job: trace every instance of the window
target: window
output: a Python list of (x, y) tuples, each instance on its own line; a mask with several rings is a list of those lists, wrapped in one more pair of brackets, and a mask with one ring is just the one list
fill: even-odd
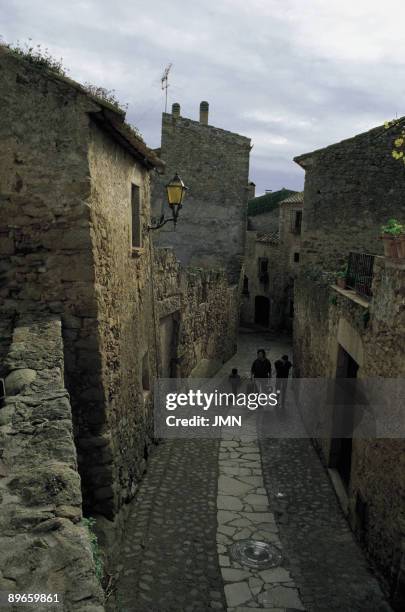
[(259, 258), (258, 262), (259, 268), (259, 275), (264, 274), (268, 272), (268, 259), (266, 258)]
[(143, 357), (142, 362), (142, 385), (143, 391), (144, 393), (150, 391), (150, 382), (149, 361), (149, 354), (150, 353), (146, 352)]
[(139, 186), (132, 184), (131, 191), (131, 210), (132, 224), (131, 228), (132, 234), (132, 244), (131, 242), (133, 248), (140, 248), (142, 245), (142, 235), (141, 214), (140, 191)]
[(298, 252), (294, 252), (294, 258), (293, 256), (294, 263), (298, 263), (300, 260), (300, 253)]
[(246, 275), (244, 276), (242, 293), (244, 295), (249, 295), (249, 281), (247, 276)]
[(301, 234), (302, 220), (302, 211), (295, 211), (294, 218), (293, 216), (292, 232), (299, 235)]
[(268, 265), (268, 259), (266, 258), (259, 258), (258, 261), (258, 271), (259, 281), (264, 284), (266, 284), (269, 282)]

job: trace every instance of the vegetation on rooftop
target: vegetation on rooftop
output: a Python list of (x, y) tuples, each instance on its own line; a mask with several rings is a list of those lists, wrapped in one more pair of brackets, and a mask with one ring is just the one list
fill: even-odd
[[(63, 58), (58, 59), (52, 56), (48, 49), (41, 46), (40, 44), (34, 45), (30, 37), (27, 42), (6, 43), (0, 38), (0, 46), (2, 46), (14, 55), (23, 59), (38, 68), (45, 69), (61, 77), (67, 78), (68, 69), (63, 64)], [(86, 82), (80, 86), (94, 99), (109, 105), (114, 109), (125, 113), (128, 108), (128, 103), (122, 104), (116, 95), (115, 90), (110, 90), (106, 88)], [(128, 133), (143, 141), (143, 137), (137, 128), (126, 123), (124, 124)]]
[(121, 103), (117, 98), (115, 90), (109, 90), (106, 88), (94, 85), (88, 82), (83, 83), (83, 87), (89, 95), (106, 103), (112, 106), (117, 110), (126, 112), (128, 108), (128, 103)]
[(298, 192), (283, 188), (281, 190), (270, 193), (266, 193), (265, 195), (253, 198), (248, 203), (248, 215), (253, 216), (267, 212), (272, 210), (277, 207), (279, 203), (291, 195), (292, 195)]
[(125, 123), (125, 129), (129, 134), (129, 135), (133, 136), (145, 143), (144, 139), (140, 131), (134, 126), (126, 122)]
[(15, 56), (23, 58), (30, 63), (38, 67), (45, 68), (61, 76), (66, 76), (68, 71), (63, 65), (63, 58), (57, 59), (53, 57), (47, 48), (43, 48), (40, 44), (34, 45), (32, 43), (32, 39), (28, 38), (28, 42), (21, 43), (18, 39), (16, 43), (7, 44), (1, 40), (1, 45), (9, 50)]

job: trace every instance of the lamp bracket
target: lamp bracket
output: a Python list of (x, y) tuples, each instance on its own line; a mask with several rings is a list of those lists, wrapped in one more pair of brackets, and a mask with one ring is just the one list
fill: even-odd
[(171, 207), (173, 216), (171, 218), (165, 219), (164, 214), (162, 214), (157, 224), (150, 226), (147, 227), (148, 231), (152, 230), (156, 230), (159, 229), (169, 222), (173, 222), (174, 224), (174, 228), (175, 230), (179, 211), (182, 207), (181, 205), (173, 206), (173, 205), (169, 207)]
[(171, 218), (165, 219), (161, 217), (161, 218), (157, 224), (152, 226), (149, 226), (147, 227), (148, 231), (151, 230), (156, 230), (162, 227), (167, 223), (172, 221), (175, 222), (174, 218)]

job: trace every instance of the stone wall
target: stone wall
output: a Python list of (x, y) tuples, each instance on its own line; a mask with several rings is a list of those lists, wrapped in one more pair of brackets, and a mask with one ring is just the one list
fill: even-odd
[(248, 216), (248, 231), (271, 232), (278, 232), (279, 228), (279, 207), (277, 206), (276, 208), (270, 211), (261, 214), (253, 215)]
[[(70, 395), (85, 513), (98, 513), (112, 519), (135, 492), (143, 472), (152, 438), (152, 381), (164, 369), (178, 375), (209, 374), (231, 355), (235, 347), (238, 316), (238, 282), (231, 283), (222, 270), (181, 270), (175, 258), (159, 260), (155, 275), (151, 237), (147, 227), (150, 222), (150, 177), (143, 157), (132, 154), (123, 135), (118, 138), (112, 126), (124, 117), (109, 109), (99, 118), (100, 106), (77, 84), (11, 55), (0, 48), (0, 85), (2, 109), (0, 120), (0, 201), (3, 213), (0, 220), (0, 318), (5, 340), (1, 340), (0, 354), (5, 354), (13, 320), (21, 314), (56, 314), (61, 317), (64, 345), (65, 383)], [(234, 189), (220, 203), (228, 206), (228, 222), (238, 210), (239, 219), (230, 233), (237, 237), (230, 252), (235, 263), (240, 245), (239, 232), (245, 219), (243, 194), (247, 181), (249, 140), (199, 124), (191, 128), (192, 139), (207, 128), (205, 172), (210, 168), (207, 149), (221, 141), (223, 155), (235, 155), (235, 168), (224, 171), (224, 177), (235, 179)], [(132, 186), (139, 187), (141, 240), (139, 247), (132, 247)], [(217, 235), (204, 227), (199, 234), (206, 232), (205, 247), (215, 252)], [(219, 169), (210, 188), (214, 194), (219, 180)], [(165, 297), (159, 307), (159, 291)]]
[(387, 130), (382, 126), (320, 150), (294, 159), (306, 170), (305, 179), (305, 211), (303, 226), (302, 258), (307, 266), (320, 265), (325, 270), (337, 270), (345, 263), (350, 250), (382, 254), (383, 248), (379, 239), (381, 225), (392, 217), (405, 220), (405, 205), (403, 195), (405, 180), (403, 164), (395, 163), (391, 155), (394, 140), (399, 130), (399, 126)]
[[(109, 136), (93, 125), (90, 132), (89, 160), (91, 183), (91, 194), (89, 199), (98, 318), (97, 325), (97, 336), (91, 339), (87, 348), (99, 347), (101, 358), (100, 378), (102, 385), (86, 398), (91, 401), (102, 401), (106, 406), (105, 421), (100, 420), (95, 445), (99, 458), (89, 470), (91, 487), (99, 483), (100, 487), (95, 493), (96, 508), (104, 514), (108, 508), (111, 514), (133, 496), (145, 468), (149, 445), (153, 434), (152, 429), (151, 381), (156, 374), (156, 332), (153, 321), (150, 244), (147, 227), (150, 216), (149, 191), (149, 174), (130, 155)], [(140, 248), (132, 248), (131, 231), (131, 196), (132, 184), (140, 187), (142, 242)], [(87, 445), (89, 441), (83, 437), (80, 447)], [(109, 473), (106, 480), (106, 469)]]
[[(77, 469), (76, 451), (73, 439), (71, 407), (63, 379), (63, 347), (60, 318), (56, 316), (23, 315), (17, 321), (9, 351), (2, 364), (6, 372), (6, 398), (0, 406), (0, 522), (1, 526), (0, 563), (0, 592), (5, 593), (57, 593), (66, 612), (103, 611), (103, 594), (97, 578), (87, 530), (80, 521), (82, 517), (80, 479)], [(57, 609), (49, 604), (36, 606), (37, 610)]]
[(167, 224), (156, 238), (158, 246), (171, 246), (175, 248), (176, 254), (183, 265), (211, 269), (221, 267), (226, 269), (232, 283), (238, 283), (244, 250), (247, 202), (249, 192), (248, 181), (250, 146), (250, 139), (228, 131), (182, 117), (164, 113), (162, 117), (162, 135), (160, 155), (167, 165), (165, 175), (154, 180), (152, 195), (152, 209), (155, 216), (159, 217), (163, 208), (167, 208), (165, 185), (177, 171), (189, 188), (175, 232), (172, 224)]
[[(242, 293), (241, 316), (241, 323), (249, 325), (255, 323), (256, 317), (256, 298), (265, 298), (269, 300), (269, 321), (268, 326), (272, 329), (292, 329), (294, 279), (299, 269), (299, 262), (294, 261), (294, 253), (300, 253), (301, 235), (294, 233), (292, 219), (296, 211), (302, 210), (302, 199), (300, 194), (293, 194), (291, 203), (288, 198), (269, 212), (249, 217), (246, 245), (244, 271), (245, 279), (248, 283), (248, 290)], [(259, 266), (259, 259), (268, 259), (268, 282), (260, 281)]]
[[(295, 287), (294, 356), (295, 374), (304, 377), (316, 377), (335, 378), (338, 371), (338, 350), (341, 345), (359, 365), (358, 378), (382, 377), (392, 378), (405, 376), (405, 265), (395, 264), (379, 256), (374, 265), (373, 298), (370, 303), (358, 297), (354, 292), (342, 290), (330, 284), (334, 275), (317, 276), (308, 272), (300, 276)], [(404, 602), (404, 593), (395, 595), (396, 583), (400, 576), (403, 584), (403, 543), (405, 539), (405, 518), (403, 504), (405, 493), (405, 473), (403, 462), (405, 455), (405, 442), (401, 439), (357, 439), (353, 439), (351, 476), (348, 492), (348, 518), (357, 535), (364, 541), (371, 558), (376, 563), (391, 586), (393, 595), (398, 601), (401, 596), (400, 610)], [(332, 439), (328, 438), (317, 441), (327, 465), (331, 465)], [(357, 509), (359, 501), (366, 510), (366, 519), (360, 518)], [(314, 407), (314, 414), (322, 417), (322, 406)]]
[[(70, 393), (86, 513), (97, 512), (111, 518), (122, 503), (132, 495), (144, 469), (151, 435), (150, 392), (142, 386), (156, 371), (154, 354), (156, 341), (151, 323), (151, 264), (146, 226), (150, 218), (149, 173), (116, 140), (109, 136), (89, 117), (101, 108), (76, 84), (14, 57), (0, 49), (0, 80), (3, 112), (0, 121), (0, 199), (3, 214), (0, 223), (0, 313), (2, 318), (12, 318), (19, 312), (50, 312), (62, 315), (66, 384)], [(144, 247), (131, 251), (131, 183), (140, 186)], [(108, 110), (115, 121), (118, 115)]]
[[(2, 278), (0, 293), (0, 313), (2, 318), (25, 312), (48, 312), (60, 314), (62, 318), (65, 354), (65, 377), (71, 397), (76, 439), (87, 438), (80, 448), (79, 462), (87, 507), (92, 507), (95, 502), (93, 495), (87, 498), (87, 492), (94, 491), (97, 481), (86, 472), (85, 466), (98, 464), (100, 454), (99, 448), (109, 442), (101, 437), (105, 417), (105, 405), (101, 383), (101, 353), (99, 349), (97, 293), (90, 226), (90, 207), (88, 203), (91, 192), (88, 153), (90, 122), (88, 113), (99, 109), (95, 103), (68, 82), (0, 50), (0, 87), (2, 94), (2, 114), (0, 120), (0, 200), (3, 212), (0, 222), (0, 271)], [(108, 485), (108, 474), (105, 470), (103, 479)]]
[(155, 287), (156, 313), (160, 329), (163, 321), (167, 321), (168, 317), (174, 317), (174, 323), (172, 341), (174, 348), (172, 356), (175, 369), (171, 374), (184, 378), (191, 376), (204, 378), (214, 374), (224, 362), (230, 358), (236, 349), (239, 314), (238, 310), (240, 286), (229, 286), (227, 277), (223, 270), (207, 270), (195, 268), (182, 268), (171, 249), (157, 248), (155, 252), (155, 273), (153, 282)]
[[(301, 258), (301, 233), (297, 233), (295, 229), (295, 216), (297, 212), (303, 211), (303, 199), (299, 200), (298, 197), (300, 194), (295, 195), (280, 204), (279, 211), (279, 238), (282, 250), (281, 254), (284, 264), (286, 275), (292, 279), (296, 277), (299, 272), (299, 265)], [(294, 253), (299, 253), (299, 261), (294, 260)]]
[(0, 378), (4, 377), (6, 372), (4, 364), (4, 360), (6, 356), (11, 342), (14, 323), (14, 317), (10, 315), (8, 316), (2, 315), (0, 318)]
[[(404, 299), (405, 276), (403, 268), (376, 257), (372, 300), (369, 304), (354, 293), (330, 288), (335, 281), (335, 273), (348, 262), (349, 251), (382, 254), (381, 227), (389, 218), (405, 219), (404, 189), (405, 177), (403, 166), (392, 159), (391, 152), (398, 128), (379, 127), (368, 132), (313, 153), (295, 159), (306, 170), (303, 225), (299, 278), (295, 281), (294, 358), (295, 374), (304, 377), (339, 377), (339, 357), (344, 349), (359, 366), (358, 377), (403, 377), (405, 372)], [(401, 464), (405, 449), (403, 440), (355, 440), (352, 447), (347, 510), (351, 526), (363, 540), (373, 560), (380, 568), (390, 584), (397, 609), (402, 609), (405, 601), (404, 552), (403, 496), (405, 484)], [(318, 441), (326, 463), (333, 467), (334, 442), (330, 438)]]
[[(247, 236), (244, 275), (248, 282), (248, 292), (242, 293), (241, 316), (241, 324), (250, 325), (255, 323), (256, 298), (260, 297), (269, 299), (269, 315), (268, 328), (277, 330), (283, 326), (286, 296), (284, 289), (284, 270), (281, 258), (281, 248), (278, 239), (270, 235), (262, 235), (254, 231), (248, 231)], [(261, 282), (259, 271), (259, 259), (268, 259), (268, 282)]]

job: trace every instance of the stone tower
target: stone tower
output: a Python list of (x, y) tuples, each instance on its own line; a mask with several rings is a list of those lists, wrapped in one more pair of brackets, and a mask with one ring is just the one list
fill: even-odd
[(248, 182), (250, 147), (249, 138), (209, 125), (209, 102), (203, 101), (200, 105), (199, 121), (181, 117), (179, 103), (172, 104), (172, 113), (163, 113), (160, 157), (166, 162), (166, 171), (163, 176), (154, 178), (152, 194), (152, 212), (157, 218), (166, 207), (165, 185), (177, 171), (189, 189), (175, 231), (172, 224), (168, 224), (154, 235), (158, 246), (172, 246), (183, 265), (207, 268), (225, 268), (231, 283), (238, 282), (244, 250), (246, 223), (247, 202), (249, 194)]

